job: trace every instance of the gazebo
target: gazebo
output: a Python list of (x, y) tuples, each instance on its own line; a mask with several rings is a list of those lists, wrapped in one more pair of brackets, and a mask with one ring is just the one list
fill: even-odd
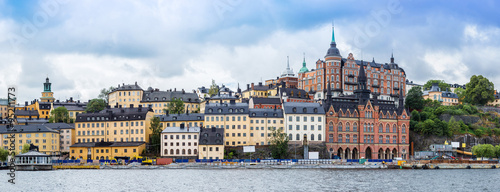
[(37, 148), (32, 145), (29, 152), (21, 154), (15, 156), (15, 162), (16, 170), (23, 171), (28, 171), (47, 170), (52, 170), (52, 166), (51, 157), (48, 155), (41, 153), (36, 150)]

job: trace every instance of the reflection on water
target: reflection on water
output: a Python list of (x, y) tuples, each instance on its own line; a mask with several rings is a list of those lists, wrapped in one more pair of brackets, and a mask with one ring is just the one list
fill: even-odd
[(16, 185), (7, 184), (8, 177), (6, 170), (0, 171), (0, 191), (499, 191), (498, 182), (500, 178), (500, 170), (488, 169), (480, 170), (351, 170), (305, 169), (233, 169), (229, 170), (225, 169), (202, 170), (196, 169), (164, 169), (160, 170), (61, 170), (40, 172), (16, 172)]

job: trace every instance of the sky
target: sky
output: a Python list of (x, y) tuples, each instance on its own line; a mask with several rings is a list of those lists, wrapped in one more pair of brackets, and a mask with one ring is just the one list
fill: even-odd
[(305, 1), (257, 0), (253, 1), (233, 0), (146, 0), (142, 1), (124, 0), (90, 1), (49, 0), (35, 1), (0, 0), (0, 93), (7, 97), (7, 87), (16, 85), (18, 104), (40, 98), (46, 76), (50, 78), (55, 98), (61, 100), (72, 98), (85, 101), (97, 97), (101, 89), (120, 84), (132, 84), (136, 82), (144, 89), (151, 87), (163, 90), (173, 89), (190, 91), (202, 86), (208, 87), (213, 80), (234, 89), (239, 85), (243, 89), (250, 83), (255, 83), (278, 77), (286, 67), (288, 55), (290, 65), (296, 73), (301, 68), (304, 55), (309, 70), (318, 59), (324, 60), (332, 37), (332, 23), (335, 28), (335, 40), (343, 58), (352, 53), (356, 59), (388, 63), (393, 52), (396, 63), (405, 70), (408, 79), (421, 85), (430, 79), (439, 79), (451, 83), (466, 84), (472, 75), (483, 75), (500, 87), (499, 67), (500, 55), (500, 14), (496, 8), (500, 3), (495, 1), (462, 1), (455, 3), (431, 0), (408, 1), (388, 0), (375, 1), (311, 0)]

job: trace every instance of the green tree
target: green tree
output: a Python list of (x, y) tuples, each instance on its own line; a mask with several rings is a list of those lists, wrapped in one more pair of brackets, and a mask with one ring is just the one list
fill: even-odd
[(284, 159), (288, 157), (288, 145), (289, 139), (283, 131), (282, 129), (277, 129), (274, 127), (272, 127), (272, 136), (270, 142), (270, 147), (273, 159)]
[(151, 136), (150, 137), (150, 142), (152, 150), (152, 152), (154, 155), (158, 155), (160, 154), (161, 138), (161, 133), (163, 130), (160, 124), (160, 118), (156, 116), (154, 117), (153, 117), (150, 123), (150, 129), (152, 132)]
[(115, 88), (112, 86), (107, 89), (105, 88), (101, 89), (100, 93), (97, 98), (100, 99), (104, 100), (106, 104), (109, 102), (109, 93), (113, 91), (112, 90)]
[(422, 96), (423, 94), (423, 93), (420, 87), (412, 87), (408, 92), (407, 97), (406, 95), (405, 107), (412, 109), (416, 109), (419, 110), (423, 109), (424, 105), (424, 101)]
[(167, 106), (169, 111), (173, 114), (178, 113), (183, 113), (184, 111), (184, 102), (179, 98), (177, 99), (173, 99), (169, 102)]
[(460, 123), (456, 121), (454, 117), (452, 116), (449, 121), (448, 123), (448, 127), (450, 131), (454, 134), (459, 134), (461, 129)]
[(419, 112), (416, 110), (415, 110), (411, 112), (411, 120), (417, 121), (421, 121), (421, 117)]
[(476, 105), (484, 105), (489, 102), (494, 100), (494, 84), (491, 82), (486, 78), (481, 75), (478, 76), (474, 75), (470, 78), (470, 82), (466, 84), (466, 88), (464, 96), (464, 101), (471, 104)]
[(480, 145), (473, 146), (472, 149), (473, 154), (477, 156), (475, 157), (479, 157), (483, 158), (484, 157), (488, 158), (492, 158), (496, 156), (496, 149), (493, 145), (489, 144), (478, 144)]
[(0, 148), (0, 161), (5, 162), (6, 162), (9, 154), (9, 151), (3, 148)]
[(212, 83), (209, 89), (209, 92), (208, 93), (210, 97), (214, 96), (214, 95), (218, 94), (219, 90), (219, 86), (214, 82), (216, 81), (212, 79)]
[(88, 113), (92, 113), (101, 111), (105, 109), (107, 105), (105, 100), (101, 99), (92, 99), (88, 104), (87, 102), (87, 106), (85, 110)]
[(450, 87), (449, 83), (448, 85), (444, 80), (430, 80), (426, 82), (427, 83), (423, 85), (424, 89), (428, 89), (427, 90), (431, 88), (433, 83), (437, 83), (439, 84), (438, 86), (440, 87), (441, 91), (446, 91), (448, 87), (449, 89)]
[(496, 145), (495, 148), (495, 155), (496, 157), (500, 158), (500, 144), (498, 145)]
[(465, 90), (463, 88), (459, 87), (455, 89), (454, 92), (456, 94), (457, 94), (459, 101), (463, 101), (465, 96)]
[(61, 122), (70, 123), (70, 120), (68, 110), (64, 107), (58, 107), (50, 112), (51, 117), (50, 115), (49, 122), (52, 123), (57, 123)]
[(31, 145), (26, 143), (24, 144), (23, 144), (22, 148), (21, 153), (27, 153), (29, 150), (30, 146)]

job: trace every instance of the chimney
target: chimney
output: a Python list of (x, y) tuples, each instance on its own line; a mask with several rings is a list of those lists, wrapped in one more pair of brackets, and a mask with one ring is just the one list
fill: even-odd
[(135, 83), (136, 87), (138, 85), (136, 80)]
[(176, 88), (174, 88), (174, 93), (176, 90)]
[(189, 115), (189, 110), (186, 110), (186, 115)]
[(254, 83), (251, 83), (251, 89), (254, 90)]
[(118, 88), (120, 88), (120, 84), (118, 84)]
[(259, 82), (259, 86), (262, 86), (262, 82)]
[(70, 96), (70, 101), (73, 102), (73, 98), (71, 97)]
[(25, 101), (25, 106), (28, 106), (28, 101)]
[(185, 90), (183, 88), (182, 90), (182, 94), (185, 94)]
[(250, 88), (250, 84), (247, 84), (247, 90), (251, 89)]

